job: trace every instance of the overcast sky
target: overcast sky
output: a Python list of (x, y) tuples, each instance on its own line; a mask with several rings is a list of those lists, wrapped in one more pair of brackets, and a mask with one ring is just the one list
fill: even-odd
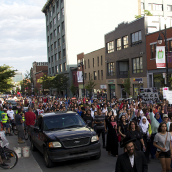
[[(24, 74), (27, 69), (29, 71), (32, 66), (32, 62), (36, 61), (41, 62), (47, 61), (46, 35), (45, 16), (41, 11), (42, 8), (47, 0), (0, 0), (0, 65), (6, 64), (12, 66), (16, 69)], [(133, 16), (134, 20), (134, 14), (137, 14), (137, 8), (133, 9), (133, 2), (137, 7), (136, 0), (130, 0), (132, 1), (124, 0), (86, 0), (84, 5), (85, 7), (85, 15), (87, 18), (87, 20), (92, 18), (96, 14), (97, 14), (96, 21), (93, 21), (92, 24), (84, 24), (88, 27), (82, 27), (81, 31), (85, 28), (88, 32), (84, 32), (85, 40), (81, 38), (81, 40), (77, 43), (82, 45), (82, 41), (88, 45), (82, 47), (76, 51), (76, 55), (82, 52), (87, 53), (103, 47), (104, 45), (104, 34), (114, 29), (117, 23), (124, 21), (129, 16)], [(90, 9), (91, 2), (96, 2), (93, 4), (97, 5), (97, 9)], [(86, 38), (90, 42), (86, 33), (88, 33), (89, 37), (92, 38), (91, 44), (87, 43)], [(102, 17), (106, 20), (106, 24), (102, 22)], [(91, 13), (86, 10), (88, 9), (92, 10)], [(80, 2), (84, 2), (84, 0), (79, 0)], [(117, 14), (114, 13), (116, 10)], [(87, 16), (90, 14), (91, 17)], [(97, 13), (99, 12), (101, 16)], [(100, 17), (98, 20), (98, 15)], [(125, 4), (125, 7), (122, 5)], [(99, 37), (99, 39), (95, 37)]]

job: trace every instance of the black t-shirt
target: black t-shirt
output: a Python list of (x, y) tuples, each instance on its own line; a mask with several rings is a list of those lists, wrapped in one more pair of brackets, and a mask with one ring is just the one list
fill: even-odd
[(92, 128), (93, 118), (91, 116), (87, 116), (87, 115), (83, 117), (84, 120), (88, 126)]
[(127, 134), (128, 125), (127, 122), (125, 126), (124, 124), (120, 122), (119, 126), (121, 127), (121, 133), (125, 135)]

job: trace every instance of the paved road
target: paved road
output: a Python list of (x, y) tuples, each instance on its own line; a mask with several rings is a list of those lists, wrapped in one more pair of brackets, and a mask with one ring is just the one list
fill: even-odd
[[(78, 160), (70, 161), (65, 162), (57, 163), (55, 167), (51, 168), (50, 169), (45, 167), (44, 162), (44, 160), (42, 154), (37, 151), (36, 152), (32, 152), (35, 159), (38, 163), (43, 172), (58, 172), (56, 171), (62, 172), (60, 171), (67, 172), (107, 172), (115, 172), (115, 166), (117, 158), (115, 157), (109, 156), (105, 149), (102, 148), (102, 155), (100, 159), (98, 160), (82, 159)], [(161, 172), (161, 167), (159, 161), (155, 159), (156, 160), (151, 160), (151, 161), (148, 166), (149, 170), (147, 171), (152, 172)], [(119, 151), (119, 154), (121, 154), (123, 150), (121, 148)], [(30, 143), (28, 140), (27, 144), (30, 145)]]

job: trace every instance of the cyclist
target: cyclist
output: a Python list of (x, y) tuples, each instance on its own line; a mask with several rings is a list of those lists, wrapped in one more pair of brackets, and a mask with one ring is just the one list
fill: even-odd
[(7, 113), (7, 109), (4, 109), (4, 113), (0, 114), (2, 115), (2, 119), (3, 129), (5, 132), (6, 135), (7, 133), (6, 129), (7, 131), (8, 129), (9, 136), (12, 136), (11, 132), (10, 134), (9, 120)]

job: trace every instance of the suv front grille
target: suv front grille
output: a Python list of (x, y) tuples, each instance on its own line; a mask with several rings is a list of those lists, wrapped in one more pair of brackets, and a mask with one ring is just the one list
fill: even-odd
[(82, 138), (70, 140), (66, 140), (62, 142), (65, 148), (70, 148), (84, 146), (89, 144), (90, 142), (90, 137), (85, 137), (87, 138)]

